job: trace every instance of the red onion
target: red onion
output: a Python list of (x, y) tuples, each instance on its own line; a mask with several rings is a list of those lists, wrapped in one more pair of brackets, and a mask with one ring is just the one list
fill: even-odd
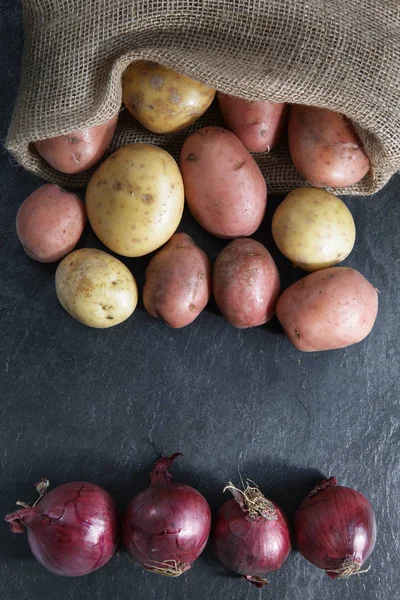
[(156, 463), (150, 476), (151, 486), (137, 495), (130, 503), (125, 514), (123, 529), (123, 540), (128, 551), (135, 560), (148, 570), (163, 575), (176, 577), (189, 569), (193, 561), (201, 554), (208, 540), (211, 523), (211, 513), (207, 501), (197, 490), (187, 485), (173, 482), (169, 469), (180, 452), (167, 458), (163, 457)]
[(262, 576), (266, 573), (280, 568), (289, 555), (291, 548), (290, 535), (286, 519), (280, 508), (273, 502), (265, 498), (258, 488), (247, 486), (244, 491), (239, 490), (231, 483), (224, 489), (229, 489), (235, 497), (223, 504), (218, 511), (215, 525), (213, 529), (212, 538), (216, 554), (221, 563), (230, 570), (243, 576), (250, 582), (260, 587), (269, 582)]
[(367, 499), (360, 493), (348, 487), (336, 486), (336, 479), (332, 477), (323, 481), (311, 491), (307, 498), (303, 501), (295, 515), (295, 532), (298, 549), (307, 560), (316, 566), (325, 570), (331, 578), (342, 578), (363, 572), (360, 569), (372, 552), (375, 544), (376, 536), (376, 522), (373, 508)]
[(67, 576), (78, 576), (87, 574), (101, 567), (109, 561), (115, 552), (119, 541), (119, 517), (115, 502), (105, 490), (91, 483), (83, 482), (68, 483), (60, 486), (47, 493), (48, 480), (36, 485), (40, 497), (32, 507), (18, 501), (24, 508), (5, 516), (5, 520), (11, 524), (11, 530), (16, 533), (22, 533), (25, 525), (28, 531), (28, 541), (33, 554), (40, 564), (55, 574)]

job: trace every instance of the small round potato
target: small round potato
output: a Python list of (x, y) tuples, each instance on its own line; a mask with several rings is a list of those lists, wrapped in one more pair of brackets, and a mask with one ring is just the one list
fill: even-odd
[(112, 140), (118, 120), (118, 112), (113, 118), (103, 124), (86, 128), (82, 130), (69, 133), (69, 134), (37, 141), (35, 144), (37, 151), (44, 160), (53, 168), (61, 172), (68, 174), (73, 174), (80, 173), (88, 169), (97, 163), (104, 154)]
[(324, 109), (299, 105), (295, 105), (291, 107), (288, 126), (288, 138), (290, 155), (297, 170), (312, 185), (316, 187), (345, 187), (357, 183), (367, 174), (370, 168), (370, 162), (352, 125), (345, 117), (337, 113)]
[(152, 258), (146, 270), (146, 279), (143, 291), (143, 301), (146, 309), (153, 317), (160, 318), (173, 328), (183, 327), (191, 323), (198, 316), (208, 303), (211, 293), (211, 269), (210, 262), (207, 256), (194, 242), (190, 236), (184, 233), (175, 233), (167, 244)]
[(135, 310), (138, 298), (138, 293), (135, 280), (128, 268), (116, 258), (98, 249), (84, 248), (75, 251), (65, 257), (58, 266), (55, 279), (57, 296), (64, 309), (72, 316), (85, 325), (96, 328), (109, 328), (126, 320)]
[(73, 250), (78, 242), (86, 223), (86, 213), (83, 203), (77, 195), (69, 192), (54, 184), (45, 184), (28, 196), (19, 208), (16, 219), (16, 229), (18, 237), (27, 255), (34, 260), (45, 263), (57, 261)]
[(267, 190), (264, 178), (257, 164), (235, 134), (220, 127), (208, 126), (197, 131), (186, 139), (181, 150), (180, 165), (184, 182), (186, 198), (190, 211), (203, 228), (213, 235), (223, 238), (232, 238), (251, 235), (258, 229), (264, 217), (267, 199)]
[(274, 316), (276, 303), (280, 292), (280, 277), (276, 266), (270, 254), (262, 244), (250, 238), (238, 238), (229, 243), (221, 252), (216, 259), (213, 274), (213, 293), (218, 306), (222, 314), (229, 323), (239, 328), (246, 328), (262, 325), (270, 320)]
[(146, 128), (155, 133), (161, 134), (177, 132), (187, 127), (196, 121), (207, 109), (213, 101), (215, 94), (215, 90), (170, 69), (153, 62), (141, 61), (130, 64), (123, 77), (123, 102), (131, 114)]
[(342, 348), (360, 342), (369, 334), (375, 322), (378, 308), (378, 297), (377, 290), (356, 270), (344, 267), (334, 267), (312, 273), (292, 285), (283, 292), (278, 301), (276, 309), (276, 314), (288, 337), (295, 347), (301, 351), (310, 352)]
[(284, 130), (287, 120), (287, 103), (260, 102), (247, 100), (227, 95), (222, 93), (218, 93), (218, 100), (220, 109), (224, 120), (228, 128), (238, 137), (249, 152), (269, 152), (278, 142)]
[(282, 254), (296, 266), (308, 271), (314, 271), (334, 265), (342, 261), (349, 255), (353, 248), (356, 234), (354, 221), (351, 213), (345, 204), (336, 196), (324, 190), (304, 187), (296, 189), (289, 193), (275, 211), (272, 221), (272, 232), (274, 240)]
[(88, 185), (86, 196), (86, 205), (89, 221), (96, 235), (111, 250), (123, 256), (137, 257), (150, 253), (164, 244), (176, 230), (181, 220), (184, 204), (184, 193), (182, 177), (175, 161), (169, 153), (162, 149), (152, 145), (136, 143), (121, 148), (105, 160), (94, 173)]

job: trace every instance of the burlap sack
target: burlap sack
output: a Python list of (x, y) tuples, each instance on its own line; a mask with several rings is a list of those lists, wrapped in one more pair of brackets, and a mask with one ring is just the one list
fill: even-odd
[[(86, 185), (91, 174), (63, 175), (53, 170), (33, 151), (31, 142), (104, 122), (121, 108), (121, 75), (129, 62), (140, 59), (152, 59), (224, 92), (249, 99), (296, 103), (325, 107), (344, 114), (353, 121), (371, 161), (372, 169), (362, 182), (338, 192), (356, 194), (369, 194), (381, 188), (400, 167), (400, 0), (23, 0), (25, 44), (21, 85), (6, 145), (19, 162), (28, 170), (50, 181), (73, 187)], [(152, 143), (164, 147), (177, 158), (184, 138), (193, 130), (203, 125), (219, 122), (216, 108), (189, 129), (179, 134), (158, 136), (146, 131), (123, 109), (111, 150), (135, 141)], [(304, 183), (291, 164), (285, 141), (270, 154), (255, 155), (267, 181), (270, 192), (285, 192)]]

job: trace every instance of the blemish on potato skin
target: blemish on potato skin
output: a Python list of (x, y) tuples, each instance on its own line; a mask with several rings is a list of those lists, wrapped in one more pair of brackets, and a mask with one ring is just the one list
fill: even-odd
[(133, 93), (135, 94), (130, 94), (128, 100), (129, 104), (132, 109), (132, 110), (136, 112), (141, 110), (143, 106), (143, 94), (141, 93)]
[(122, 185), (120, 181), (116, 180), (113, 183), (112, 188), (113, 190), (118, 191), (122, 189)]
[(197, 309), (196, 304), (195, 306), (192, 302), (189, 307), (190, 311), (196, 311)]
[(181, 98), (177, 90), (176, 89), (172, 89), (169, 98), (171, 103), (174, 104), (179, 104), (181, 100)]
[(233, 168), (234, 171), (240, 170), (246, 164), (246, 160), (242, 160), (235, 163), (235, 164)]
[(187, 157), (188, 162), (189, 161), (193, 161), (197, 160), (196, 156), (192, 153), (189, 153)]
[(162, 77), (159, 75), (154, 75), (150, 78), (149, 83), (151, 88), (152, 87), (154, 89), (160, 89), (163, 87), (164, 83), (163, 77)]
[(150, 194), (143, 194), (141, 198), (143, 203), (148, 204), (152, 204), (154, 201), (154, 197)]

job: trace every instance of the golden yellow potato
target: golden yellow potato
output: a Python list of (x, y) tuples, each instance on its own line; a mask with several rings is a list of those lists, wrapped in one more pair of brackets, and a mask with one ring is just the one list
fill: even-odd
[(152, 132), (161, 134), (180, 131), (196, 121), (207, 109), (214, 99), (215, 91), (207, 86), (156, 63), (147, 61), (141, 61), (130, 64), (123, 77), (123, 102), (131, 114), (145, 127)]
[(177, 228), (181, 219), (184, 205), (184, 192), (182, 179), (178, 166), (170, 154), (164, 150), (152, 145), (137, 143), (121, 148), (104, 161), (95, 172), (89, 183), (86, 194), (86, 206), (89, 221), (95, 233), (104, 244), (113, 251), (124, 256), (137, 257), (150, 253), (164, 244), (173, 234)]
[(72, 316), (85, 325), (96, 328), (109, 328), (126, 320), (135, 310), (138, 298), (137, 286), (134, 278), (128, 268), (119, 260), (101, 250), (89, 248), (83, 248), (72, 252), (63, 259), (56, 270), (56, 292), (59, 300), (64, 309)]
[(275, 211), (272, 221), (272, 232), (274, 240), (280, 251), (295, 265), (307, 271), (313, 271), (332, 266), (342, 261), (350, 254), (355, 242), (355, 224), (351, 213), (345, 204), (336, 196), (322, 189), (305, 187), (296, 189), (289, 193)]

